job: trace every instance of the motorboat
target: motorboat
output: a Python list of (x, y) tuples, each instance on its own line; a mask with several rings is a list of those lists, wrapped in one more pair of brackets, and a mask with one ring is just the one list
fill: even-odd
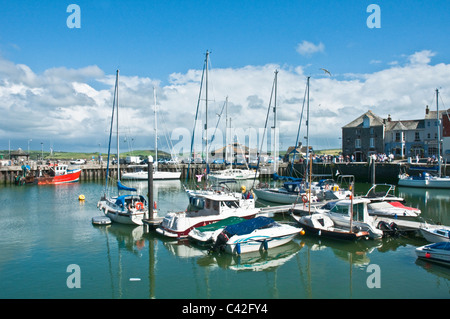
[(448, 266), (450, 265), (450, 242), (438, 242), (418, 247), (415, 251), (418, 258), (438, 263)]
[(427, 241), (432, 242), (450, 242), (450, 227), (444, 226), (432, 226), (425, 224), (425, 226), (419, 228), (422, 235)]
[(393, 201), (386, 202), (382, 201), (383, 202), (376, 202), (372, 203), (372, 202), (368, 204), (368, 209), (369, 215), (385, 216), (390, 217), (417, 217), (421, 214), (421, 210), (417, 208), (405, 206), (401, 202)]
[(405, 173), (399, 175), (398, 185), (403, 186), (409, 187), (430, 188), (450, 188), (450, 176), (438, 177), (440, 176), (432, 176), (427, 172), (423, 172), (416, 176), (411, 176)]
[(56, 164), (50, 168), (49, 174), (45, 174), (41, 176), (36, 179), (38, 185), (45, 185), (52, 184), (54, 185), (59, 184), (70, 183), (79, 181), (81, 173), (81, 169), (79, 168), (69, 169), (68, 165), (64, 164)]
[(304, 216), (300, 216), (292, 215), (293, 218), (299, 223), (301, 227), (305, 229), (307, 233), (309, 233), (320, 236), (336, 239), (346, 240), (350, 240), (369, 239), (369, 232), (360, 230), (358, 227), (353, 227), (354, 229), (345, 228), (341, 227), (337, 227), (331, 218), (325, 214), (317, 213), (312, 213), (314, 214)]
[(232, 216), (240, 217), (247, 219), (255, 217), (261, 210), (255, 207), (253, 199), (246, 199), (239, 193), (216, 193), (206, 192), (197, 194), (190, 192), (188, 209), (183, 212), (171, 212), (166, 215), (156, 231), (160, 234), (167, 237), (181, 239), (186, 238), (191, 230), (197, 227), (205, 226)]
[(349, 199), (330, 202), (321, 207), (316, 209), (316, 212), (321, 213), (331, 218), (336, 227), (343, 227), (349, 229), (353, 229), (354, 226), (358, 227), (361, 231), (368, 231), (370, 239), (379, 239), (383, 237), (383, 231), (378, 228), (374, 217), (370, 216), (368, 210), (368, 204), (371, 200), (360, 198), (358, 199)]
[(266, 251), (271, 248), (280, 246), (289, 242), (302, 231), (302, 229), (286, 224), (279, 223), (271, 218), (260, 216), (243, 222), (225, 227), (223, 231), (218, 236), (213, 248), (216, 250), (224, 251), (231, 254), (239, 254), (258, 251)]
[(194, 243), (200, 246), (209, 246), (213, 244), (218, 236), (226, 226), (236, 224), (246, 220), (240, 217), (232, 216), (217, 222), (208, 225), (195, 228), (190, 231), (188, 235), (189, 240)]

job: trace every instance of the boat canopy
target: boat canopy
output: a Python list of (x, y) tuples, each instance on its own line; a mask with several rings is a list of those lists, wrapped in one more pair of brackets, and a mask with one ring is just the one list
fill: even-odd
[(212, 231), (214, 231), (230, 225), (239, 223), (245, 221), (245, 219), (240, 217), (234, 216), (227, 218), (211, 224), (204, 226), (195, 228), (201, 232)]
[(246, 220), (240, 223), (232, 225), (226, 226), (224, 230), (228, 235), (230, 237), (236, 235), (241, 235), (248, 234), (257, 229), (259, 229), (267, 226), (275, 222), (272, 218), (270, 218), (261, 216), (252, 219)]
[(119, 181), (118, 180), (117, 185), (119, 190), (134, 191), (138, 191), (134, 188), (128, 187), (124, 185)]
[(146, 206), (146, 201), (144, 197), (142, 195), (136, 196), (137, 195), (133, 195), (127, 194), (129, 195), (123, 195), (116, 198), (116, 200), (115, 204), (119, 206), (125, 206), (126, 197), (127, 198), (132, 198), (137, 201), (137, 200), (145, 204)]
[(436, 243), (430, 244), (425, 247), (430, 248), (443, 250), (447, 250), (450, 251), (450, 242), (438, 242)]
[(293, 181), (295, 182), (286, 182), (283, 184), (283, 188), (287, 190), (289, 192), (294, 193), (298, 193), (302, 190), (302, 186), (301, 182), (297, 181)]

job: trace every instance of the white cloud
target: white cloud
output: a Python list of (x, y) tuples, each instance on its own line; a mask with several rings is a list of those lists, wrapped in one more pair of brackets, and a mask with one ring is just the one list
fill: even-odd
[(322, 52), (324, 52), (325, 48), (324, 44), (321, 42), (317, 45), (311, 42), (304, 40), (303, 42), (298, 44), (296, 50), (298, 53), (304, 56), (309, 56), (315, 53)]
[[(16, 138), (18, 144), (12, 148), (27, 147), (27, 140), (33, 138), (30, 148), (39, 149), (42, 140), (48, 147), (53, 140), (54, 150), (98, 150), (98, 143), (104, 148), (107, 143), (110, 121), (115, 74), (106, 74), (96, 66), (79, 69), (54, 68), (37, 75), (27, 65), (18, 65), (0, 58), (0, 134), (3, 147), (7, 147), (8, 139)], [(333, 77), (311, 78), (310, 105), (310, 140), (316, 148), (339, 146), (342, 127), (369, 109), (384, 118), (389, 114), (396, 119), (423, 119), (426, 104), (432, 105), (435, 87), (441, 87), (441, 95), (444, 100), (450, 96), (450, 64), (430, 64), (433, 52), (426, 50), (407, 55), (405, 65), (397, 64), (373, 73), (361, 74), (347, 74), (343, 80)], [(294, 144), (303, 101), (306, 78), (302, 66), (281, 67), (273, 64), (268, 65), (212, 69), (210, 74), (208, 126), (214, 128), (220, 111), (227, 96), (229, 101), (228, 108), (233, 127), (245, 130), (249, 128), (263, 129), (266, 117), (275, 72), (278, 68), (278, 124), (283, 149)], [(153, 145), (153, 87), (157, 87), (157, 93), (160, 116), (160, 133), (185, 132), (188, 137), (193, 128), (202, 70), (189, 70), (184, 73), (176, 73), (169, 76), (169, 84), (162, 86), (160, 81), (144, 77), (120, 75), (121, 126), (125, 135), (133, 138), (135, 149), (151, 149)], [(204, 94), (200, 118), (204, 124)], [(165, 138), (160, 136), (160, 145), (164, 145)], [(301, 136), (305, 136), (303, 123)], [(274, 119), (269, 119), (270, 127)]]
[(435, 53), (429, 50), (425, 50), (417, 52), (416, 52), (408, 57), (408, 61), (412, 64), (426, 64), (430, 63), (431, 59), (431, 57), (435, 56)]

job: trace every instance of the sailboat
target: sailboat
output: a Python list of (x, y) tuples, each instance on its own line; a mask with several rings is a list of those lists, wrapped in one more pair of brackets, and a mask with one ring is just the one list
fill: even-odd
[[(253, 190), (257, 197), (257, 198), (265, 201), (277, 203), (288, 204), (296, 203), (301, 201), (303, 196), (303, 201), (309, 201), (309, 196), (306, 192), (306, 186), (304, 186), (302, 182), (298, 181), (294, 181), (292, 182), (285, 182), (283, 186), (278, 188), (272, 188), (266, 187), (260, 188), (256, 188)], [(276, 112), (276, 103), (277, 81), (277, 75), (278, 71), (275, 71), (275, 75), (273, 87), (272, 91), (275, 95), (274, 102), (274, 115)], [(309, 83), (310, 77), (307, 77), (307, 83), (306, 87), (307, 97), (307, 103), (308, 115), (309, 113)], [(274, 125), (276, 125), (276, 115), (275, 114)], [(312, 200), (317, 202), (317, 196)], [(307, 122), (309, 126), (309, 117)], [(275, 148), (276, 150), (276, 143)], [(270, 104), (269, 107), (270, 110)], [(266, 121), (267, 124), (267, 118)], [(275, 163), (276, 166), (276, 160)]]
[(432, 188), (450, 188), (450, 176), (441, 177), (441, 167), (442, 163), (441, 154), (441, 137), (440, 139), (441, 130), (438, 98), (439, 96), (439, 92), (436, 88), (436, 97), (437, 119), (437, 142), (438, 150), (437, 154), (438, 160), (438, 176), (433, 176), (426, 172), (422, 172), (419, 176), (410, 176), (406, 173), (399, 175), (398, 185), (403, 186), (411, 187)]
[[(222, 182), (223, 181), (235, 181), (251, 179), (259, 177), (259, 172), (256, 170), (251, 170), (245, 161), (246, 169), (236, 168), (238, 167), (233, 168), (233, 161), (234, 145), (237, 145), (237, 143), (233, 143), (230, 151), (231, 155), (231, 162), (230, 167), (222, 170), (213, 171), (208, 174), (208, 179), (212, 181)], [(227, 144), (225, 149), (226, 153), (225, 157), (225, 161), (227, 161), (228, 150), (230, 145), (228, 145), (228, 131), (232, 132), (231, 131), (231, 118), (230, 121), (230, 127), (228, 127), (228, 111), (227, 113), (228, 105), (228, 97), (227, 97), (224, 105), (226, 112), (225, 111), (226, 123), (226, 144)]]
[[(117, 146), (117, 157), (119, 160), (119, 123), (118, 119), (119, 111), (119, 97), (118, 93), (119, 83), (119, 70), (116, 71), (116, 77), (114, 97), (109, 142), (105, 189), (104, 193), (96, 206), (108, 217), (113, 221), (122, 224), (141, 225), (143, 224), (142, 220), (148, 213), (148, 206), (145, 197), (137, 193), (136, 189), (123, 185), (120, 180), (120, 161), (117, 162), (117, 196), (111, 196), (108, 194), (109, 188), (108, 182), (110, 182), (109, 171), (111, 143), (114, 121), (114, 111), (116, 111)], [(130, 192), (121, 196), (120, 191)]]
[[(160, 171), (158, 169), (158, 146), (157, 142), (158, 138), (157, 119), (157, 114), (156, 93), (155, 88), (153, 89), (154, 97), (154, 114), (155, 136), (155, 159), (154, 164), (155, 168), (153, 171), (153, 180), (173, 180), (180, 179), (181, 172)], [(139, 180), (148, 180), (148, 172), (142, 169), (141, 170), (137, 170), (133, 172), (127, 172), (122, 175), (122, 179)], [(139, 166), (141, 165), (136, 165), (135, 168), (142, 168), (147, 167), (147, 165)]]

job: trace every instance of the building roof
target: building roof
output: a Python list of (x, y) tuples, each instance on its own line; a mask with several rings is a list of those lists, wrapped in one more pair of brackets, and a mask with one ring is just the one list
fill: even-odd
[(383, 118), (380, 117), (375, 114), (370, 110), (368, 110), (368, 111), (357, 118), (348, 124), (343, 127), (344, 128), (350, 128), (363, 127), (364, 119), (367, 118), (369, 119), (369, 125), (370, 127), (377, 126), (383, 126), (384, 122)]
[[(437, 111), (431, 111), (431, 110), (425, 115), (425, 119), (429, 119), (433, 120), (437, 118)], [(439, 111), (441, 119), (444, 114), (450, 114), (450, 109), (446, 109), (448, 110), (441, 110)]]
[(386, 122), (386, 126), (385, 130), (388, 131), (400, 131), (413, 130), (422, 129), (425, 127), (424, 124), (424, 120), (404, 120), (400, 121), (390, 121)]

